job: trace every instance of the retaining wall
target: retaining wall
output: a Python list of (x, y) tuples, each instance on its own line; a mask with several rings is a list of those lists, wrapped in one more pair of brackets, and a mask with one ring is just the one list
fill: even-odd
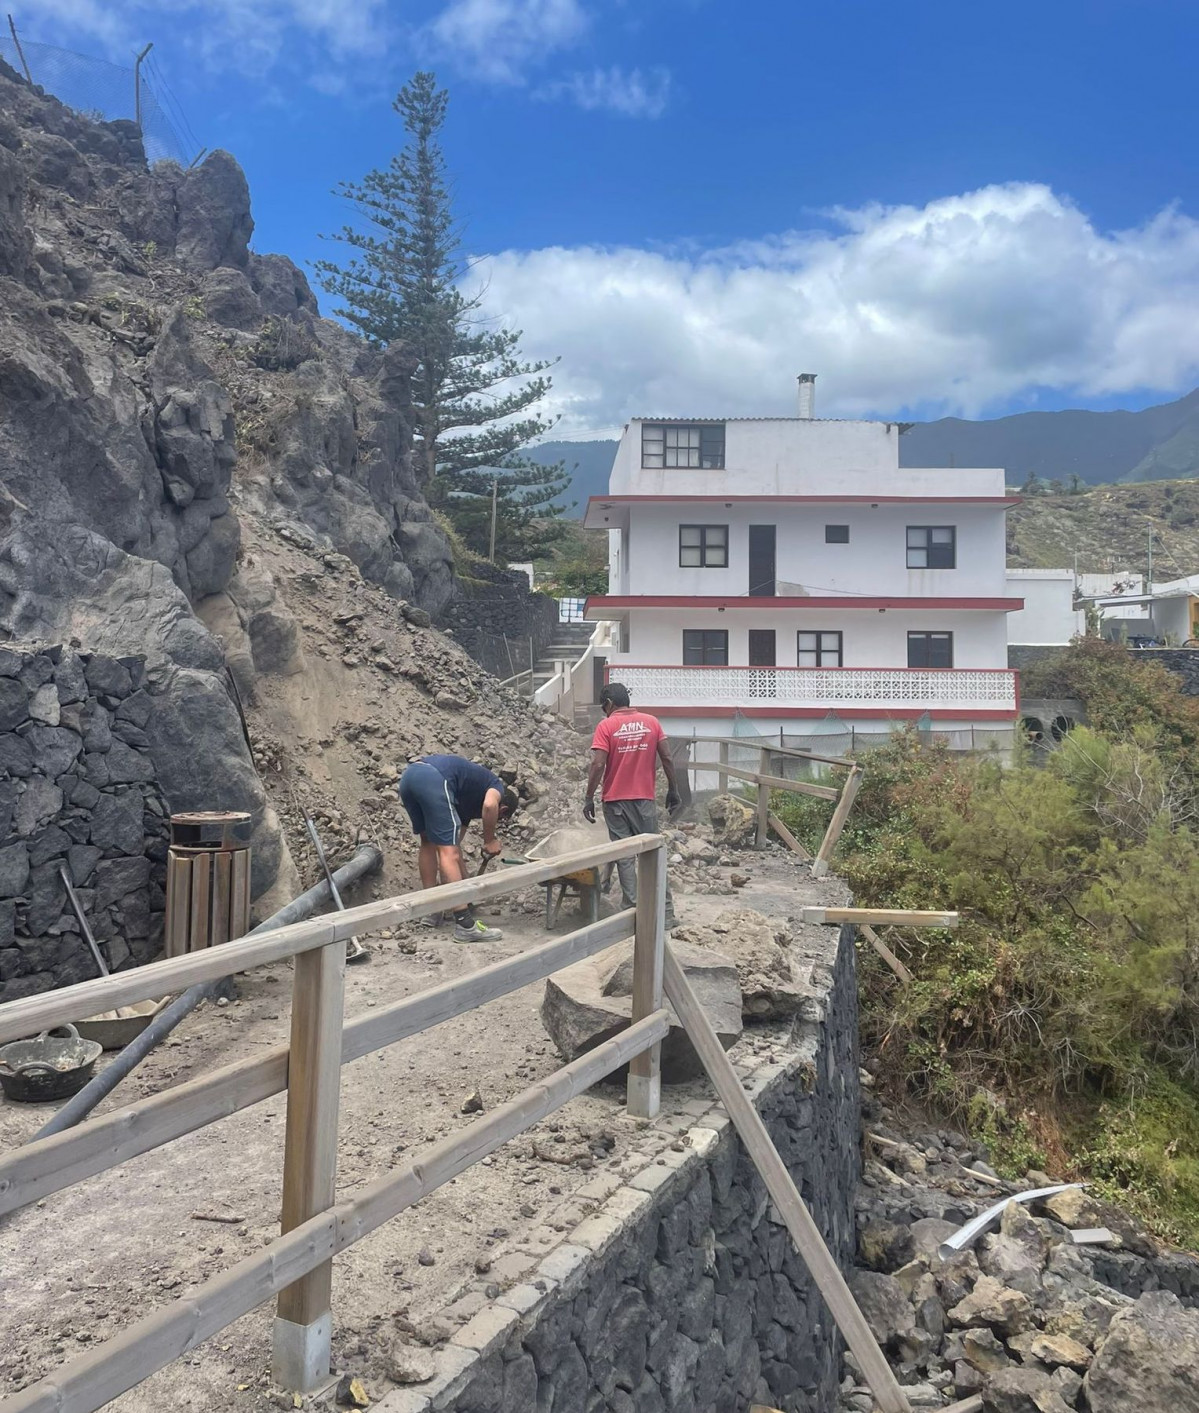
[[(631, 1174), (604, 1172), (575, 1195), (587, 1204), (582, 1220), (547, 1255), (530, 1247), (500, 1256), (493, 1270), (443, 1314), (464, 1321), (437, 1355), (437, 1377), (418, 1388), (392, 1390), (376, 1407), (379, 1413), (740, 1413), (756, 1400), (789, 1413), (825, 1413), (836, 1405), (840, 1344), (836, 1330), (721, 1105), (667, 1089), (661, 1116), (637, 1147), (645, 1163)], [(735, 1057), (744, 1081), (839, 1263), (848, 1269), (854, 1250), (853, 1198), (859, 1171), (857, 1022), (852, 940), (831, 930), (813, 962), (812, 994), (793, 1036), (771, 1043), (744, 1039)]]
[(27, 649), (0, 647), (0, 1003), (96, 976), (98, 972), (67, 899), (59, 868), (65, 865), (93, 930), (113, 970), (150, 960), (161, 948), (168, 822), (145, 732), (153, 702), (141, 685), (144, 660), (77, 653), (58, 647)]

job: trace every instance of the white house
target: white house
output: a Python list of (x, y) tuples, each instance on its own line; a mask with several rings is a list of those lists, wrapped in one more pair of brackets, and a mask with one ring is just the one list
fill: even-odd
[(669, 719), (676, 734), (728, 734), (732, 716), (751, 718), (758, 732), (845, 732), (847, 722), (875, 732), (921, 718), (948, 734), (984, 723), (1001, 736), (1011, 732), (1018, 713), (1017, 677), (1007, 666), (1007, 615), (1025, 606), (1008, 585), (1005, 564), (1005, 512), (1010, 503), (1001, 469), (900, 469), (898, 423), (822, 420), (811, 417), (812, 375), (800, 378), (801, 416), (789, 418), (637, 418), (629, 422), (617, 447), (608, 495), (591, 498), (584, 524), (610, 532), (610, 592), (587, 600), (586, 617), (616, 624), (608, 675), (629, 685), (634, 701)]
[(1072, 569), (1009, 568), (1007, 572), (1008, 594), (1024, 598), (1024, 607), (1007, 617), (1009, 646), (1065, 646), (1076, 636), (1084, 634), (1086, 629), (1086, 611), (1075, 607), (1075, 575)]

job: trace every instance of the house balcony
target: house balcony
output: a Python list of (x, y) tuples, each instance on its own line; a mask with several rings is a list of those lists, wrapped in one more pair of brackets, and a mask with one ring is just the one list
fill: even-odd
[(1013, 720), (1019, 707), (1017, 672), (1005, 669), (958, 669), (734, 667), (626, 665), (616, 661), (609, 668), (609, 678), (627, 685), (635, 705), (676, 715), (732, 714), (733, 709), (757, 716), (821, 716), (918, 718), (927, 712), (933, 719)]

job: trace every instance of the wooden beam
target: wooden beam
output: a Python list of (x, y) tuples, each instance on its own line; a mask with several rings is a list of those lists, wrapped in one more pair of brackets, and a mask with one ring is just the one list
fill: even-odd
[[(637, 897), (631, 1018), (635, 1022), (662, 1009), (662, 964), (665, 936), (665, 904), (667, 880), (666, 852), (664, 847), (639, 856), (637, 863)], [(661, 1072), (661, 1046), (654, 1045), (637, 1056), (630, 1064), (627, 1088), (627, 1113), (634, 1118), (651, 1119), (656, 1117), (660, 1108)]]
[(869, 924), (863, 923), (858, 928), (877, 953), (896, 975), (902, 981), (906, 984), (912, 981), (912, 974), (906, 966), (891, 950), (883, 941)]
[(983, 1406), (981, 1395), (973, 1395), (940, 1409), (940, 1413), (981, 1413)]
[(838, 1326), (853, 1353), (883, 1413), (910, 1413), (910, 1405), (839, 1269), (756, 1110), (745, 1091), (708, 1018), (668, 943), (665, 950), (664, 975), (666, 995), (679, 1017), (743, 1143)]
[(222, 947), (153, 962), (145, 966), (6, 1003), (0, 1003), (0, 1043), (29, 1036), (48, 1028), (136, 1001), (177, 993), (199, 982), (210, 981), (347, 939), (356, 933), (407, 922), (467, 903), (484, 902), (558, 876), (637, 855), (660, 846), (661, 835), (643, 835), (596, 845), (572, 853), (498, 870), (483, 876), (381, 900), (226, 943)]
[[(282, 1044), (70, 1129), (24, 1146), (0, 1158), (0, 1215), (13, 1211), (286, 1090), (289, 1047)], [(544, 978), (633, 934), (633, 914), (622, 912), (570, 934), (348, 1021), (343, 1031), (341, 1056), (343, 1065)]]
[(768, 817), (769, 826), (775, 831), (788, 847), (803, 860), (810, 860), (811, 855), (808, 851), (798, 840), (783, 822), (771, 812)]
[(642, 1049), (665, 1038), (670, 1026), (669, 1013), (661, 1010), (601, 1045), (482, 1118), (433, 1145), (410, 1164), (386, 1174), (329, 1210), (320, 1214), (172, 1302), (0, 1403), (0, 1413), (92, 1413), (200, 1344), (337, 1254), (632, 1059)]
[[(341, 942), (296, 957), (293, 985), (282, 1199), (282, 1230), (285, 1235), (332, 1206), (335, 1201), (346, 944)], [(327, 1260), (280, 1293), (272, 1375), (282, 1387), (309, 1393), (328, 1377), (331, 1333), (332, 1262)]]
[(750, 771), (731, 765), (722, 767), (729, 776), (752, 783), (812, 796), (827, 800), (836, 800), (841, 792), (835, 787), (818, 785), (805, 781), (796, 781), (768, 774), (763, 771)]
[[(856, 763), (853, 759), (839, 756), (827, 756), (779, 744), (772, 744), (770, 749), (776, 753), (792, 758), (802, 759), (845, 768), (853, 767)], [(721, 744), (726, 746), (753, 747), (756, 743), (759, 737), (733, 737), (698, 736), (691, 738), (697, 742)]]
[(862, 779), (862, 771), (856, 765), (850, 772), (842, 788), (840, 796), (827, 830), (812, 865), (813, 877), (822, 877), (827, 874), (831, 859), (844, 828)]
[(726, 793), (728, 786), (728, 775), (727, 768), (730, 757), (730, 750), (728, 742), (723, 740), (719, 742), (718, 757), (718, 763), (720, 767), (717, 774), (717, 787), (719, 793)]
[(954, 928), (958, 926), (960, 914), (955, 911), (946, 912), (894, 909), (802, 907), (800, 911), (801, 922), (822, 924), (887, 925), (918, 927)]
[(768, 844), (768, 826), (770, 795), (770, 787), (767, 782), (772, 778), (770, 772), (770, 756), (768, 750), (762, 749), (760, 753), (756, 808), (755, 847), (759, 850), (765, 850)]

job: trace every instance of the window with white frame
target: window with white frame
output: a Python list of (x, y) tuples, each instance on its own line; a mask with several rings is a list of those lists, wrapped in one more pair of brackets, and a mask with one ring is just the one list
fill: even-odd
[(799, 667), (817, 667), (840, 668), (842, 664), (843, 648), (842, 644), (843, 636), (840, 631), (826, 631), (822, 630), (808, 631), (800, 630), (797, 636), (797, 662)]
[(953, 668), (953, 634), (949, 632), (907, 632), (908, 668)]
[(647, 468), (675, 468), (720, 469), (724, 467), (725, 449), (725, 428), (723, 423), (680, 424), (642, 423), (642, 467)]
[(705, 630), (683, 630), (683, 665), (696, 666), (728, 666), (728, 630)]
[(956, 528), (951, 526), (908, 526), (906, 534), (907, 564), (908, 569), (945, 568), (952, 569), (956, 567)]
[(728, 525), (680, 525), (679, 530), (679, 567), (728, 567)]

